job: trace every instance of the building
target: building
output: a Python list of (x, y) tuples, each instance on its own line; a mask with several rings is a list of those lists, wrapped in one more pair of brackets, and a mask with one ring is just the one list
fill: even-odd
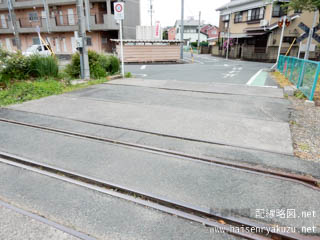
[(219, 28), (216, 26), (210, 24), (206, 24), (202, 26), (200, 31), (205, 34), (207, 34), (209, 40), (209, 38), (215, 39), (213, 38), (218, 38), (219, 36)]
[[(186, 44), (187, 45), (188, 45), (192, 42), (197, 42), (198, 40), (199, 24), (199, 20), (196, 20), (192, 17), (190, 17), (186, 20), (184, 20), (184, 40)], [(176, 30), (175, 38), (176, 40), (180, 40), (181, 22), (181, 20), (177, 20), (175, 23), (174, 27)], [(200, 32), (200, 42), (205, 41), (207, 41), (208, 36), (207, 35), (207, 34)]]
[(136, 26), (136, 39), (139, 40), (162, 40), (163, 38), (163, 31), (161, 27), (160, 22), (157, 21), (155, 25), (153, 26)]
[[(76, 0), (11, 0), (16, 17), (17, 31), (19, 32), (22, 52), (32, 45), (40, 43), (37, 34), (37, 28), (40, 29), (42, 37), (47, 39), (50, 43), (56, 54), (70, 54), (76, 51), (76, 43), (75, 39), (78, 29), (78, 20), (76, 8)], [(87, 42), (90, 49), (100, 52), (111, 52), (115, 45), (109, 40), (118, 38), (119, 25), (114, 18), (114, 0), (84, 0), (85, 3), (84, 8), (90, 14), (85, 14), (87, 30)], [(2, 47), (12, 51), (17, 49), (16, 43), (14, 39), (12, 24), (8, 10), (8, 0), (0, 0), (0, 43)], [(135, 39), (136, 30), (136, 26), (140, 24), (140, 0), (126, 0), (126, 7), (124, 25), (124, 38)]]
[[(299, 44), (293, 41), (304, 32), (298, 26), (301, 21), (311, 28), (313, 20), (314, 12), (306, 12), (289, 10), (285, 5), (286, 0), (282, 1), (240, 0), (230, 0), (232, 1), (216, 10), (220, 12), (220, 25), (219, 23), (221, 41), (219, 45), (212, 50), (214, 55), (225, 55), (227, 43), (226, 39), (230, 36), (230, 57), (235, 58), (240, 58), (249, 60), (276, 61), (278, 50), (280, 43), (281, 29), (278, 25), (285, 15), (289, 18), (290, 25), (285, 28), (282, 48), (281, 49), (281, 54), (285, 54), (293, 42), (293, 46), (289, 55), (297, 56), (299, 49)], [(314, 57), (316, 42), (312, 42), (312, 48), (313, 52), (310, 53), (310, 58)], [(301, 43), (301, 49), (305, 48), (306, 40)]]
[(168, 40), (176, 40), (176, 29), (173, 27), (172, 27), (167, 30), (168, 34)]

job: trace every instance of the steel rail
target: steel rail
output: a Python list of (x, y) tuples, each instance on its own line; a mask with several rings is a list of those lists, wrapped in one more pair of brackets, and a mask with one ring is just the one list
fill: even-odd
[(22, 215), (26, 216), (37, 221), (42, 223), (59, 230), (65, 233), (73, 236), (83, 240), (97, 240), (96, 238), (88, 235), (84, 233), (77, 231), (73, 229), (60, 224), (38, 215), (17, 207), (4, 201), (0, 200), (0, 206), (4, 207)]
[[(192, 206), (177, 201), (173, 201), (165, 198), (132, 189), (94, 178), (71, 171), (36, 162), (22, 157), (7, 153), (0, 152), (0, 162), (6, 164), (17, 167), (43, 175), (70, 183), (126, 200), (136, 203), (145, 207), (149, 207), (162, 212), (199, 223), (205, 226), (218, 229), (230, 234), (252, 240), (274, 239), (293, 240), (315, 240), (316, 238), (312, 236), (303, 235), (296, 233), (280, 233), (276, 231), (272, 231), (272, 225), (262, 225), (248, 220), (241, 217), (223, 216), (210, 210)], [(238, 231), (234, 231), (236, 227), (246, 229), (256, 229), (255, 233), (246, 230)]]
[(113, 144), (120, 145), (140, 150), (182, 158), (215, 165), (222, 167), (229, 168), (240, 171), (245, 171), (250, 173), (257, 174), (278, 179), (285, 180), (304, 185), (313, 189), (320, 191), (320, 181), (310, 176), (305, 176), (300, 174), (290, 173), (282, 171), (253, 166), (248, 164), (241, 163), (236, 163), (213, 157), (207, 158), (170, 150), (162, 149), (154, 147), (121, 141), (107, 138), (103, 137), (94, 136), (81, 133), (54, 128), (31, 124), (8, 119), (0, 118), (0, 122), (4, 122), (17, 125), (38, 129), (70, 136), (82, 138), (89, 139), (102, 142), (107, 142)]

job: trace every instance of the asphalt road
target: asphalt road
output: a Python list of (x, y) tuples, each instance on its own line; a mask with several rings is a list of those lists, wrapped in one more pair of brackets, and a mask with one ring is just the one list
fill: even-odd
[[(161, 80), (176, 80), (196, 82), (205, 82), (209, 83), (214, 82), (226, 83), (245, 84), (258, 72), (262, 69), (269, 69), (273, 64), (268, 63), (252, 62), (236, 60), (225, 60), (224, 58), (214, 57), (210, 55), (202, 55), (194, 54), (194, 63), (191, 62), (191, 57), (190, 53), (185, 53), (186, 64), (150, 64), (146, 65), (142, 64), (137, 65), (127, 64), (125, 70), (126, 72), (130, 72), (135, 76), (141, 78)], [(266, 79), (264, 85), (269, 86), (275, 86), (275, 83), (271, 79)]]

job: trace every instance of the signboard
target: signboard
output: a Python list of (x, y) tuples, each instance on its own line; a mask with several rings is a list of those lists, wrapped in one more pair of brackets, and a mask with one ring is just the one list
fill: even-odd
[(156, 22), (155, 31), (155, 39), (159, 39), (160, 37), (161, 31), (160, 26), (160, 22), (158, 21)]
[(124, 3), (122, 2), (115, 2), (114, 5), (114, 16), (116, 20), (124, 20)]
[[(297, 38), (297, 43), (298, 43), (302, 41), (307, 38), (308, 38), (310, 32), (310, 28), (303, 23), (302, 22), (297, 26), (305, 32), (301, 36)], [(320, 24), (318, 24), (315, 28), (314, 26), (312, 38), (318, 42), (320, 43), (320, 36), (316, 33), (320, 28)]]

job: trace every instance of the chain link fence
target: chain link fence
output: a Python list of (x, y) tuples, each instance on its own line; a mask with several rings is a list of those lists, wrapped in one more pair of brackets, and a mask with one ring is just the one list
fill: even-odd
[(304, 95), (308, 97), (311, 102), (314, 96), (319, 76), (320, 70), (320, 62), (313, 61), (301, 59), (293, 57), (281, 55), (279, 59), (277, 67), (279, 71), (287, 77)]

